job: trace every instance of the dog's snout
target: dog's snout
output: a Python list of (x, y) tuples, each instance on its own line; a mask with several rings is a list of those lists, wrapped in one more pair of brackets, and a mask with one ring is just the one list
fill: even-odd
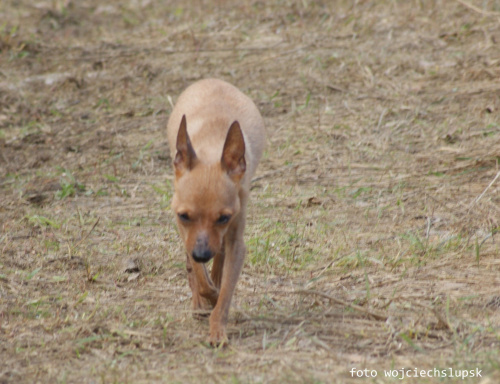
[(196, 241), (195, 247), (192, 252), (192, 256), (195, 262), (201, 263), (205, 263), (209, 261), (213, 256), (213, 253), (209, 247), (208, 243), (208, 239), (205, 237), (199, 237)]
[(213, 254), (209, 249), (205, 249), (201, 250), (195, 248), (192, 253), (192, 256), (195, 262), (201, 263), (205, 263), (207, 262), (212, 258)]

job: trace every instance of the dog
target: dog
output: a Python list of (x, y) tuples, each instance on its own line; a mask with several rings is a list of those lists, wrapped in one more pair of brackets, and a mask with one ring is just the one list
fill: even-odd
[[(209, 319), (210, 331), (209, 341), (212, 346), (226, 345), (228, 341), (226, 328), (231, 301), (244, 261), (246, 250), (243, 238), (247, 203), (249, 198), (250, 184), (264, 149), (266, 133), (262, 117), (253, 101), (231, 84), (218, 79), (205, 79), (192, 84), (180, 96), (172, 112), (167, 125), (167, 137), (175, 171), (174, 192), (171, 205), (176, 217), (179, 234), (183, 241), (187, 255), (186, 266), (189, 285), (192, 292), (192, 307), (195, 313), (211, 311)], [(213, 262), (210, 276), (205, 265), (212, 258)]]

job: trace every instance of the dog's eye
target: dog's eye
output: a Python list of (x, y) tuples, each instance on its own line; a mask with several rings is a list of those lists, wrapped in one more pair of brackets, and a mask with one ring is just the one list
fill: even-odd
[(217, 224), (227, 224), (229, 221), (231, 217), (230, 215), (221, 215), (217, 220)]
[(178, 216), (181, 221), (185, 222), (189, 222), (190, 220), (189, 215), (186, 213), (179, 213)]

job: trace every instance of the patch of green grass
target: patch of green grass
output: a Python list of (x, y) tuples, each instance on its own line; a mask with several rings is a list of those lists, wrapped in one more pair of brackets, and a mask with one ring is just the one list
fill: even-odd
[(350, 193), (350, 197), (353, 199), (357, 199), (359, 196), (368, 194), (371, 192), (372, 188), (370, 187), (360, 187), (354, 190)]
[(51, 303), (48, 297), (44, 297), (32, 300), (25, 303), (23, 308), (26, 308), (18, 313), (25, 318), (30, 319), (50, 318), (53, 317), (53, 313), (51, 311)]
[(33, 270), (33, 271), (27, 274), (26, 279), (27, 280), (31, 280), (42, 268), (40, 267)]
[(106, 187), (102, 187), (104, 188), (100, 188), (96, 193), (96, 196), (108, 196), (109, 194), (108, 189)]
[(152, 184), (151, 186), (154, 192), (155, 192), (159, 195), (161, 199), (160, 204), (161, 208), (163, 209), (167, 208), (170, 204), (171, 199), (173, 195), (173, 188), (170, 181), (166, 180), (168, 181), (165, 181), (165, 185), (154, 185)]
[(31, 215), (33, 216), (28, 216), (24, 217), (28, 220), (29, 223), (40, 227), (45, 226), (49, 226), (55, 229), (60, 229), (61, 225), (55, 221), (44, 216), (36, 215)]
[(249, 253), (249, 259), (252, 264), (260, 264), (269, 262), (269, 257), (268, 257), (270, 246), (270, 240), (272, 233), (267, 233), (267, 237), (263, 239), (263, 236), (257, 236), (252, 238), (247, 241), (247, 246)]
[(103, 163), (105, 165), (110, 165), (118, 161), (124, 156), (124, 152), (122, 152), (114, 153), (112, 150), (111, 156), (106, 159)]
[(111, 110), (109, 100), (106, 98), (99, 98), (95, 106), (96, 109), (103, 109), (108, 112)]
[(58, 251), (60, 248), (60, 244), (58, 240), (45, 239), (44, 242), (44, 246), (47, 252), (50, 251)]
[(422, 236), (412, 230), (398, 236), (401, 246), (405, 250), (396, 256), (391, 262), (394, 266), (408, 262), (412, 265), (424, 265), (444, 254), (451, 252), (469, 250), (474, 246), (470, 245), (467, 245), (467, 241), (459, 234), (455, 235), (451, 235), (443, 239), (437, 239), (430, 237)]
[(410, 331), (406, 331), (408, 332), (403, 332), (399, 334), (399, 337), (403, 340), (409, 345), (416, 351), (419, 352), (423, 352), (422, 348), (419, 347), (413, 340), (417, 335), (417, 333)]
[(142, 165), (144, 159), (147, 155), (148, 154), (148, 150), (153, 146), (154, 141), (152, 140), (151, 140), (143, 146), (140, 150), (138, 159), (132, 164), (132, 169), (136, 169), (140, 166)]
[(278, 90), (276, 90), (276, 91), (270, 98), (271, 101), (273, 101), (273, 104), (274, 108), (278, 108), (282, 106), (282, 101), (280, 100), (274, 100), (280, 95), (280, 91)]
[(442, 177), (446, 175), (445, 174), (444, 172), (436, 171), (435, 172), (431, 171), (427, 174), (438, 177)]
[(119, 180), (116, 176), (105, 174), (104, 175), (104, 176), (108, 181), (113, 182), (118, 182)]
[(64, 199), (68, 197), (73, 197), (78, 192), (85, 192), (86, 188), (84, 184), (78, 182), (70, 171), (66, 169), (61, 169), (62, 173), (61, 172), (60, 183), (61, 189), (56, 192), (56, 198), (60, 200)]
[(354, 252), (352, 252), (338, 259), (337, 264), (338, 267), (342, 267), (345, 272), (347, 272), (359, 268), (364, 268), (367, 263), (368, 253), (366, 250), (357, 250)]
[(483, 137), (488, 137), (496, 135), (500, 133), (500, 127), (497, 123), (494, 123), (487, 125), (484, 131), (483, 132)]
[(311, 92), (308, 92), (305, 98), (304, 104), (296, 108), (300, 111), (306, 109), (309, 105), (311, 98)]
[(266, 268), (282, 268), (286, 270), (302, 270), (306, 268), (317, 260), (320, 254), (320, 245), (308, 240), (309, 236), (316, 236), (316, 233), (305, 233), (312, 231), (307, 224), (301, 221), (293, 223), (275, 222), (268, 220), (265, 223), (265, 229), (259, 228), (259, 235), (251, 238), (247, 241), (248, 258), (251, 265), (258, 266), (262, 266)]
[(128, 12), (122, 14), (122, 18), (124, 22), (127, 26), (131, 26), (131, 27), (135, 26), (139, 24), (139, 21), (134, 13)]

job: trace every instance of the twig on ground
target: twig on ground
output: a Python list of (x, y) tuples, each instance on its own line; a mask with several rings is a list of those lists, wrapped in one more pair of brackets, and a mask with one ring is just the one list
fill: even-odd
[(314, 290), (296, 290), (292, 293), (302, 294), (315, 295), (323, 297), (328, 299), (333, 302), (343, 306), (350, 307), (360, 312), (364, 313), (373, 317), (378, 320), (385, 321), (387, 320), (388, 316), (376, 313), (368, 310), (362, 307), (342, 300), (322, 292)]
[(485, 16), (493, 16), (500, 17), (500, 12), (485, 11), (463, 0), (455, 0), (459, 3), (465, 7), (478, 13)]
[(88, 233), (74, 245), (73, 250), (74, 250), (84, 241), (88, 238), (99, 222), (100, 221), (100, 217), (98, 217), (98, 218)]
[(442, 326), (446, 327), (448, 330), (452, 330), (452, 327), (448, 320), (443, 317), (436, 309), (431, 307), (427, 305), (416, 302), (412, 303), (419, 307), (426, 309), (432, 313), (436, 318), (437, 319), (439, 324)]
[(484, 190), (472, 203), (469, 208), (469, 212), (475, 204), (477, 204), (489, 189), (496, 181), (500, 175), (500, 171), (499, 171), (494, 178)]

